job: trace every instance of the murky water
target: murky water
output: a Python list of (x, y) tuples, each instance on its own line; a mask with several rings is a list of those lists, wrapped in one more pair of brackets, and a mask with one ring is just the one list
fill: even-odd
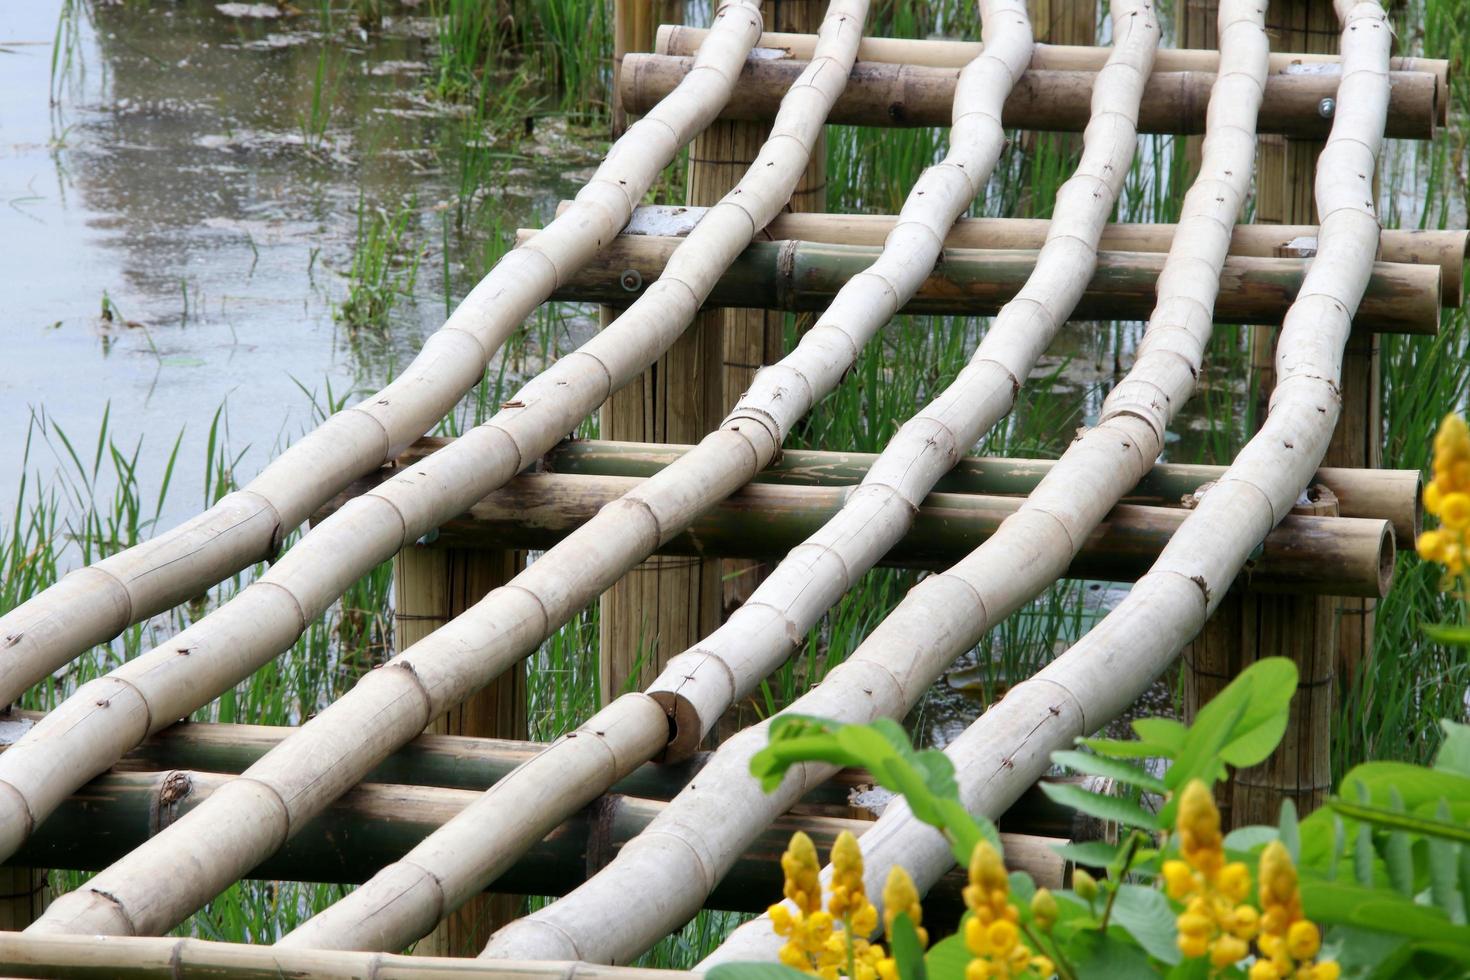
[[(461, 297), (484, 270), (491, 227), (540, 224), (591, 163), (589, 152), (554, 115), (537, 118), (530, 137), (495, 155), (492, 180), (473, 194), (480, 211), (459, 229), (461, 158), (466, 144), (491, 144), (495, 137), (469, 117), (426, 99), (424, 74), (434, 27), (426, 18), (403, 17), (371, 37), (356, 31), (347, 13), (278, 18), (225, 14), (273, 12), (270, 6), (194, 2), (160, 5), (69, 4), (67, 0), (37, 0), (0, 6), (0, 234), (8, 289), (0, 297), (6, 339), (0, 401), (0, 509), (10, 512), (32, 413), (46, 415), (89, 455), (107, 405), (116, 442), (129, 449), (142, 438), (139, 474), (157, 480), (181, 427), (185, 434), (163, 524), (197, 510), (210, 420), (224, 403), (242, 479), (251, 476), (278, 448), (312, 426), (316, 404), (377, 388), (445, 316), (447, 298)], [(409, 295), (393, 309), (385, 336), (352, 337), (335, 322), (332, 307), (344, 297), (360, 211), (409, 214), (399, 281), (416, 256), (418, 270)], [(44, 473), (54, 465), (48, 448), (32, 446), (31, 470)], [(60, 60), (53, 78), (52, 40), (60, 34)]]

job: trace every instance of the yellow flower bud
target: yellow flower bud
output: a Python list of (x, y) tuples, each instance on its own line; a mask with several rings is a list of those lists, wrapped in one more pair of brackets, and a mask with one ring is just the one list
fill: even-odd
[(1470, 527), (1470, 493), (1456, 491), (1445, 495), (1440, 503), (1439, 514), (1443, 526), (1453, 531), (1462, 531)]
[(1246, 956), (1249, 951), (1248, 945), (1243, 941), (1232, 936), (1226, 935), (1216, 939), (1211, 950), (1210, 957), (1213, 966), (1221, 968), (1235, 964)]
[(1038, 955), (1031, 958), (1028, 965), (1033, 970), (1041, 977), (1048, 978), (1052, 976), (1055, 972), (1055, 966), (1051, 959), (1043, 955)]
[(1168, 896), (1176, 900), (1181, 900), (1198, 886), (1187, 863), (1180, 860), (1170, 860), (1163, 863), (1162, 872)]
[(1340, 965), (1336, 961), (1328, 960), (1315, 964), (1313, 975), (1314, 980), (1339, 980), (1341, 973)]
[(1205, 955), (1208, 949), (1208, 941), (1205, 936), (1193, 935), (1187, 935), (1181, 932), (1178, 937), (1178, 947), (1183, 955), (1187, 958), (1195, 958)]
[(1307, 920), (1298, 920), (1290, 925), (1287, 935), (1287, 950), (1295, 958), (1300, 960), (1313, 958), (1320, 949), (1321, 938), (1319, 930), (1315, 924)]
[(785, 878), (784, 895), (794, 903), (801, 912), (809, 914), (818, 910), (821, 904), (819, 877), (819, 866), (815, 848), (810, 838), (804, 832), (798, 831), (793, 834), (787, 849), (782, 855), (781, 864)]
[(1443, 495), (1436, 482), (1430, 482), (1425, 487), (1423, 494), (1423, 501), (1425, 510), (1432, 515), (1439, 515)]
[(1439, 561), (1449, 537), (1443, 532), (1438, 530), (1429, 530), (1421, 533), (1416, 542), (1416, 550), (1420, 558), (1427, 561)]
[(1221, 871), (1216, 884), (1222, 892), (1234, 902), (1241, 902), (1250, 892), (1250, 872), (1246, 865), (1240, 862), (1234, 862), (1225, 866)]
[(892, 942), (892, 924), (899, 914), (907, 914), (916, 931), (921, 948), (927, 945), (927, 932), (922, 927), (922, 909), (916, 888), (908, 872), (902, 866), (894, 865), (890, 871), (883, 890), (885, 936)]
[(979, 959), (974, 959), (966, 966), (966, 980), (989, 980), (993, 977), (1000, 976), (995, 965), (985, 960)]
[(1180, 935), (1207, 937), (1211, 929), (1212, 923), (1209, 918), (1195, 913), (1187, 912), (1178, 918), (1177, 927)]
[(1248, 940), (1254, 937), (1259, 927), (1259, 914), (1254, 907), (1247, 905), (1240, 905), (1234, 911), (1233, 921), (1229, 929), (1230, 933), (1243, 940)]
[(1018, 931), (1015, 925), (1004, 918), (991, 924), (987, 929), (987, 938), (991, 949), (998, 954), (1004, 955), (1014, 948), (1018, 940)]
[(1281, 973), (1269, 959), (1258, 959), (1251, 967), (1248, 974), (1249, 980), (1281, 980)]
[(1033, 896), (1030, 906), (1032, 918), (1043, 932), (1049, 932), (1057, 920), (1059, 913), (1058, 903), (1050, 891), (1045, 888), (1039, 888)]
[(1072, 883), (1074, 892), (1085, 901), (1092, 902), (1098, 895), (1098, 886), (1096, 881), (1084, 868), (1074, 868)]

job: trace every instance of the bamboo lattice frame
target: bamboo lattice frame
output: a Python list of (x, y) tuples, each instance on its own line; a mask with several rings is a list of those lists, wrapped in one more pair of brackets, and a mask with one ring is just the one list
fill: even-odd
[[(1219, 52), (1155, 52), (1159, 30), (1145, 0), (1114, 0), (1112, 49), (1034, 45), (1021, 0), (980, 0), (985, 44), (862, 39), (867, 0), (832, 0), (817, 37), (762, 34), (756, 0), (726, 0), (710, 30), (661, 31), (659, 57), (627, 56), (624, 93), (663, 70), (646, 110), (572, 204), (498, 264), (385, 392), (331, 418), (244, 488), (183, 526), (74, 574), (0, 619), (0, 692), (10, 698), (81, 651), (277, 550), (285, 531), (407, 448), (470, 388), (515, 326), (555, 291), (567, 292), (600, 252), (659, 244), (658, 278), (607, 331), (530, 382), (491, 421), (460, 440), (414, 450), (392, 480), (358, 487), (256, 584), (166, 644), (79, 691), (0, 755), (0, 847), (7, 856), (80, 785), (286, 648), (359, 574), (454, 516), (495, 498), (514, 521), (517, 487), (602, 479), (596, 514), (571, 513), (565, 538), (507, 586), (377, 671), (305, 726), (276, 739), (235, 777), (198, 775), (206, 800), (38, 918), (30, 938), (0, 933), (0, 967), (9, 975), (170, 975), (182, 965), (262, 977), (283, 969), (336, 974), (642, 978), (580, 962), (626, 962), (693, 913), (771, 821), (833, 774), (829, 766), (800, 766), (774, 795), (761, 795), (744, 771), (765, 726), (744, 730), (703, 762), (702, 779), (647, 807), (620, 853), (568, 897), (500, 930), (478, 963), (345, 953), (401, 949), (498, 877), (553, 827), (622, 780), (657, 783), (643, 763), (687, 760), (727, 707), (761, 681), (849, 586), (906, 535), (939, 481), (994, 478), (961, 457), (1005, 413), (1109, 246), (1161, 254), (1155, 308), (1131, 371), (1106, 399), (1101, 417), (1056, 463), (1007, 475), (1024, 495), (974, 553), (917, 586), (848, 661), (790, 709), (854, 721), (902, 714), (957, 653), (1067, 570), (1105, 514), (1138, 487), (1210, 482), (1123, 604), (1067, 653), (1012, 691), (950, 747), (967, 806), (996, 817), (1042, 774), (1050, 752), (1120, 713), (1196, 632), (1259, 544), (1269, 539), (1316, 472), (1336, 420), (1341, 351), (1376, 270), (1404, 268), (1403, 303), (1459, 302), (1465, 235), (1380, 234), (1370, 184), (1383, 134), (1429, 135), (1444, 121), (1449, 68), (1431, 59), (1390, 59), (1387, 19), (1374, 1), (1334, 0), (1343, 28), (1339, 71), (1304, 75), (1337, 99), (1315, 189), (1321, 226), (1293, 230), (1285, 243), (1235, 224), (1248, 193), (1258, 124), (1302, 86), (1289, 64), (1314, 58), (1268, 53), (1260, 8), (1251, 0), (1221, 0)], [(794, 509), (811, 511), (834, 467), (851, 474), (822, 527), (796, 546), (724, 627), (674, 659), (647, 692), (620, 697), (577, 731), (501, 771), (483, 794), (443, 789), (421, 795), (448, 808), (435, 831), (355, 892), (268, 950), (184, 940), (105, 940), (100, 936), (161, 933), (258, 864), (418, 735), (434, 716), (482, 687), (629, 569), (754, 481), (786, 487)], [(696, 447), (564, 447), (546, 456), (547, 473), (511, 479), (553, 449), (562, 434), (667, 348), (755, 237), (804, 239), (868, 251), (817, 304), (825, 312), (788, 357), (761, 371), (724, 424)], [(867, 340), (920, 291), (943, 248), (1034, 248), (1033, 267), (953, 386), (909, 421), (876, 459), (776, 459), (790, 427), (837, 385)], [(1229, 468), (1201, 474), (1150, 472), (1171, 419), (1194, 388), (1230, 257), (1277, 258), (1311, 256), (1284, 318), (1270, 417)], [(779, 214), (824, 124), (871, 81), (846, 84), (858, 58), (933, 72), (925, 90), (952, 120), (950, 154), (920, 177), (897, 218)], [(958, 219), (984, 185), (1004, 141), (1002, 110), (1015, 85), (1063, 94), (1077, 73), (1091, 92), (1078, 171), (1060, 190), (1053, 222)], [(1174, 228), (1107, 226), (1150, 92), (1204, 84), (1210, 93), (1201, 170)], [(661, 169), (740, 92), (742, 112), (767, 114), (753, 73), (765, 68), (781, 98), (771, 137), (742, 183), (719, 205), (690, 216), (634, 208)], [(898, 860), (927, 888), (950, 867), (948, 846), (896, 804), (862, 837), (871, 895)], [(1348, 501), (1372, 540), (1375, 568), (1418, 528), (1417, 474), (1370, 482), (1347, 470)], [(705, 963), (774, 956), (774, 934), (758, 918)], [(754, 44), (786, 48), (786, 58), (745, 60)]]

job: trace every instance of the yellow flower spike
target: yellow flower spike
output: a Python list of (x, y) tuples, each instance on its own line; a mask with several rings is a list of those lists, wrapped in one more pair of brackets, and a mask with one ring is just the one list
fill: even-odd
[(815, 847), (810, 838), (803, 832), (797, 831), (793, 835), (787, 849), (780, 858), (785, 880), (783, 894), (795, 904), (801, 912), (808, 915), (818, 910), (821, 905), (818, 858)]
[(1470, 493), (1456, 491), (1444, 496), (1440, 503), (1439, 514), (1443, 527), (1452, 531), (1463, 531), (1470, 526)]
[(907, 914), (916, 931), (921, 949), (927, 947), (927, 931), (921, 927), (922, 910), (917, 890), (908, 872), (902, 866), (894, 865), (890, 870), (882, 892), (884, 908), (884, 930), (888, 941), (892, 943), (892, 924), (899, 914)]

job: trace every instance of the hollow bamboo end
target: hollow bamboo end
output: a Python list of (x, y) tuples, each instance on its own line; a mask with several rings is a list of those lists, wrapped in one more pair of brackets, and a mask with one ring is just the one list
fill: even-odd
[(1388, 593), (1392, 584), (1396, 560), (1396, 547), (1392, 525), (1387, 522), (1383, 521), (1380, 536), (1378, 570), (1378, 598), (1383, 599)]
[(695, 755), (703, 738), (702, 726), (698, 712), (688, 700), (671, 691), (654, 691), (649, 694), (665, 712), (669, 721), (669, 735), (668, 744), (661, 754), (655, 757), (654, 761), (660, 764), (671, 764), (685, 761)]

